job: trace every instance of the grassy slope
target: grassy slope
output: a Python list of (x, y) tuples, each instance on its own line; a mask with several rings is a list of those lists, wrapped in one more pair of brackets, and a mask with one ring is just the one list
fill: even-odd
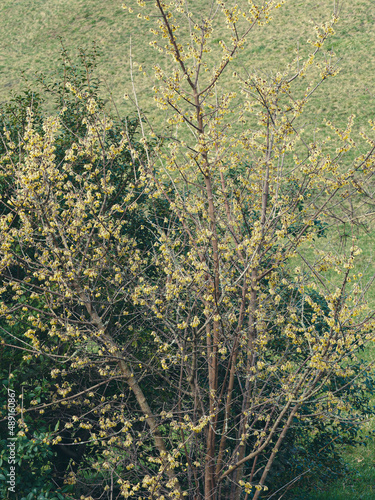
[[(126, 111), (126, 102), (121, 98), (130, 85), (129, 72), (129, 41), (132, 36), (134, 66), (152, 67), (156, 54), (148, 45), (149, 37), (147, 24), (121, 9), (121, 0), (17, 0), (1, 0), (0, 9), (0, 100), (6, 99), (10, 90), (16, 90), (23, 86), (21, 75), (22, 70), (31, 79), (35, 71), (51, 72), (56, 69), (61, 37), (66, 47), (72, 50), (79, 46), (88, 46), (95, 40), (102, 52), (100, 63), (100, 73), (105, 76), (120, 111)], [(333, 49), (341, 59), (341, 76), (330, 82), (318, 91), (309, 118), (310, 123), (318, 126), (324, 116), (328, 116), (343, 124), (348, 115), (353, 112), (363, 121), (373, 116), (374, 107), (371, 64), (375, 45), (375, 33), (372, 29), (375, 19), (375, 11), (370, 0), (353, 0), (344, 4), (336, 34), (329, 42), (327, 49)], [(252, 34), (249, 49), (241, 53), (238, 66), (243, 69), (255, 68), (266, 72), (284, 67), (287, 62), (294, 57), (294, 52), (298, 45), (302, 54), (306, 48), (306, 38), (313, 36), (311, 21), (321, 21), (329, 17), (332, 4), (331, 0), (289, 0), (282, 8), (276, 11), (271, 25), (256, 29)], [(146, 108), (150, 108), (150, 71), (145, 77), (137, 73), (137, 86), (140, 90), (140, 98)], [(209, 4), (209, 0), (201, 3), (195, 0), (200, 5)]]
[[(135, 70), (140, 103), (147, 114), (163, 127), (163, 115), (154, 116), (151, 94), (152, 69), (155, 54), (148, 45), (149, 36), (146, 24), (123, 11), (120, 0), (1, 0), (0, 5), (0, 101), (6, 100), (12, 92), (24, 87), (22, 71), (32, 83), (35, 71), (51, 74), (57, 69), (60, 46), (59, 36), (69, 51), (74, 52), (78, 46), (89, 47), (92, 41), (96, 42), (101, 53), (99, 71), (106, 80), (115, 102), (121, 113), (130, 113), (131, 109), (122, 96), (131, 89), (129, 73), (129, 50), (131, 37), (134, 68), (142, 64), (147, 74)], [(372, 65), (375, 46), (375, 11), (372, 0), (353, 0), (345, 3), (341, 12), (341, 20), (334, 35), (326, 49), (333, 49), (340, 59), (341, 74), (318, 90), (306, 117), (306, 129), (310, 130), (321, 125), (324, 117), (331, 119), (338, 125), (343, 126), (351, 112), (357, 115), (357, 131), (370, 118), (374, 118), (374, 97)], [(293, 58), (297, 45), (302, 53), (306, 50), (306, 39), (313, 34), (310, 21), (321, 21), (328, 17), (333, 4), (332, 0), (289, 0), (283, 8), (276, 11), (272, 24), (254, 31), (249, 49), (241, 54), (237, 66), (244, 71), (254, 68), (267, 73), (284, 67), (287, 62)], [(348, 463), (359, 472), (339, 482), (328, 492), (314, 494), (313, 500), (369, 499), (375, 497), (375, 493), (371, 489), (375, 483), (374, 465), (375, 445), (370, 443), (369, 447), (347, 451)], [(364, 253), (361, 259), (365, 269), (373, 253), (373, 231), (368, 236), (361, 235), (361, 243)], [(375, 286), (369, 294), (370, 303), (375, 304)], [(366, 271), (367, 278), (373, 273), (370, 265)], [(207, 1), (196, 3), (200, 7), (209, 5)], [(368, 428), (373, 429), (375, 424), (370, 423)]]

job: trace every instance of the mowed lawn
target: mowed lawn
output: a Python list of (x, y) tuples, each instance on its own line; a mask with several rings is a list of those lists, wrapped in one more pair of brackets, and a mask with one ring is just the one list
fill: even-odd
[[(61, 46), (60, 39), (71, 54), (76, 53), (78, 47), (89, 48), (94, 41), (99, 51), (99, 75), (104, 78), (121, 113), (133, 113), (133, 108), (123, 97), (130, 89), (129, 53), (131, 41), (135, 80), (141, 106), (150, 117), (155, 119), (156, 110), (152, 98), (153, 72), (152, 67), (156, 60), (162, 64), (168, 63), (148, 45), (153, 36), (148, 32), (152, 21), (137, 20), (136, 13), (130, 14), (122, 8), (121, 0), (2, 0), (0, 7), (0, 101), (6, 100), (11, 92), (24, 88), (23, 73), (32, 83), (35, 73), (43, 72), (48, 76), (61, 66), (58, 60)], [(339, 76), (326, 82), (317, 92), (305, 118), (309, 125), (318, 128), (326, 117), (338, 124), (344, 125), (349, 115), (353, 113), (357, 116), (357, 128), (374, 116), (375, 107), (373, 79), (373, 55), (375, 47), (375, 11), (372, 0), (352, 0), (343, 4), (335, 34), (325, 46), (326, 57), (338, 60), (341, 71)], [(313, 24), (329, 19), (334, 2), (330, 0), (287, 0), (285, 5), (274, 11), (273, 19), (268, 25), (254, 29), (249, 39), (249, 45), (240, 55), (235, 63), (237, 69), (244, 73), (255, 70), (267, 75), (283, 69), (295, 56), (297, 49), (302, 57), (308, 50), (307, 38), (314, 38)], [(212, 0), (195, 0), (191, 3), (195, 12), (207, 10)], [(219, 41), (223, 32), (222, 27), (213, 38), (213, 54), (218, 53)], [(143, 71), (137, 71), (141, 65)]]

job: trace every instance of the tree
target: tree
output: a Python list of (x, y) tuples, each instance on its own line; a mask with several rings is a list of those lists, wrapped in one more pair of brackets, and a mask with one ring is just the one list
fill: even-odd
[[(8, 335), (15, 321), (27, 325), (29, 357), (49, 356), (57, 365), (51, 372), (57, 391), (34, 408), (40, 412), (52, 407), (70, 434), (70, 446), (80, 439), (86, 443), (86, 465), (91, 463), (91, 471), (72, 471), (70, 481), (89, 482), (93, 469), (97, 471), (91, 494), (148, 498), (260, 499), (277, 490), (272, 471), (290, 436), (301, 428), (342, 431), (358, 424), (363, 415), (358, 399), (370, 370), (360, 359), (361, 348), (374, 337), (372, 315), (368, 313), (355, 262), (360, 251), (353, 235), (351, 247), (327, 251), (321, 243), (334, 220), (349, 204), (366, 214), (361, 185), (371, 186), (375, 142), (364, 134), (370, 149), (353, 159), (352, 116), (345, 131), (331, 126), (337, 141), (306, 142), (299, 126), (300, 115), (320, 84), (338, 72), (322, 56), (317, 77), (314, 65), (337, 20), (336, 12), (328, 22), (316, 27), (316, 39), (306, 59), (293, 61), (284, 72), (265, 77), (235, 67), (235, 59), (259, 24), (267, 23), (277, 2), (231, 6), (223, 1), (201, 13), (181, 1), (155, 2), (155, 47), (171, 60), (168, 72), (155, 65), (159, 85), (154, 87), (157, 104), (170, 113), (169, 122), (177, 132), (165, 138), (143, 125), (139, 149), (125, 129), (118, 140), (111, 137), (112, 122), (97, 107), (95, 99), (68, 83), (69, 90), (87, 107), (80, 134), (58, 164), (55, 155), (65, 116), (46, 119), (42, 132), (36, 132), (31, 111), (23, 138), (17, 145), (5, 136), (7, 151), (2, 160), (2, 178), (7, 187), (1, 224), (1, 268), (4, 281), (2, 311)], [(117, 177), (118, 159), (125, 153), (134, 173), (124, 184)], [(129, 228), (136, 213), (150, 236), (143, 246)], [(215, 30), (222, 26), (221, 57), (214, 51)], [(22, 268), (22, 277), (13, 276), (12, 265)], [(221, 86), (231, 68), (234, 77)], [(316, 81), (305, 84), (309, 70)], [(55, 444), (64, 438), (56, 430)], [(353, 216), (344, 222), (354, 225)], [(76, 490), (88, 494), (82, 485)], [(79, 429), (87, 431), (83, 440)]]

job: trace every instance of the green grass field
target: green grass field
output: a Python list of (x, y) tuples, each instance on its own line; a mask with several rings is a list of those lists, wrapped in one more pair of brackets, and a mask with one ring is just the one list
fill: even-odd
[[(147, 23), (124, 11), (120, 0), (1, 0), (0, 9), (0, 103), (35, 81), (35, 73), (43, 73), (50, 79), (59, 67), (60, 39), (71, 55), (77, 53), (78, 47), (90, 48), (95, 41), (99, 51), (98, 72), (105, 82), (120, 113), (124, 115), (133, 113), (133, 106), (122, 97), (131, 89), (129, 65), (129, 52), (131, 43), (136, 86), (140, 105), (147, 116), (160, 126), (165, 126), (163, 113), (155, 110), (152, 98), (153, 72), (152, 67), (156, 54), (149, 45), (150, 36)], [(372, 0), (352, 0), (343, 4), (336, 32), (326, 46), (327, 58), (333, 50), (341, 68), (340, 74), (319, 89), (305, 115), (306, 130), (311, 132), (322, 124), (325, 117), (340, 126), (344, 126), (349, 115), (353, 113), (357, 116), (355, 124), (355, 138), (359, 131), (375, 114), (375, 97), (373, 63), (375, 48), (375, 8)], [(270, 25), (258, 28), (253, 32), (248, 49), (242, 52), (236, 63), (240, 72), (255, 69), (266, 74), (282, 69), (294, 56), (298, 47), (302, 55), (307, 49), (306, 39), (313, 35), (313, 23), (328, 18), (333, 6), (333, 0), (287, 0), (286, 4), (274, 13), (274, 18)], [(375, 443), (369, 440), (368, 446), (344, 450), (351, 473), (323, 491), (316, 491), (310, 498), (306, 493), (305, 500), (371, 500), (375, 498)], [(373, 226), (370, 222), (359, 234), (359, 244), (363, 250), (361, 261), (364, 282), (370, 280), (375, 268), (372, 262), (375, 251)], [(368, 290), (369, 305), (375, 308), (375, 286)], [(196, 7), (203, 8), (209, 5), (208, 0), (196, 1)], [(375, 429), (375, 422), (369, 422), (363, 432)], [(375, 359), (375, 348), (367, 352), (369, 359)], [(336, 235), (339, 243), (342, 236)], [(137, 70), (142, 64), (142, 71)]]
[[(20, 1), (2, 0), (0, 7), (0, 101), (8, 99), (10, 92), (24, 88), (22, 73), (32, 82), (36, 72), (44, 72), (48, 77), (59, 67), (60, 38), (69, 52), (74, 53), (79, 46), (90, 47), (92, 42), (96, 43), (101, 54), (99, 61), (99, 73), (106, 81), (116, 104), (122, 113), (131, 112), (130, 106), (123, 98), (124, 93), (130, 90), (129, 63), (130, 38), (131, 38), (134, 69), (141, 65), (147, 76), (138, 71), (135, 76), (141, 105), (146, 112), (152, 114), (155, 107), (150, 99), (153, 76), (152, 66), (155, 61), (156, 53), (148, 44), (151, 36), (148, 23), (139, 19), (123, 10), (121, 0), (109, 0), (102, 2), (95, 0), (26, 0)], [(374, 24), (375, 14), (371, 0), (355, 0), (344, 3), (336, 33), (329, 41), (326, 47), (327, 52), (334, 51), (342, 69), (339, 76), (329, 81), (317, 91), (314, 101), (306, 118), (313, 127), (320, 125), (325, 116), (340, 124), (344, 124), (351, 113), (356, 114), (358, 128), (374, 115), (374, 95), (372, 72), (372, 61), (375, 44)], [(333, 0), (288, 0), (283, 7), (275, 11), (273, 21), (268, 25), (256, 28), (251, 35), (249, 47), (242, 52), (236, 63), (240, 70), (256, 69), (267, 74), (283, 68), (294, 57), (297, 46), (303, 55), (307, 49), (306, 39), (313, 36), (313, 23), (329, 18), (333, 5)], [(209, 0), (194, 3), (201, 8), (211, 4)]]

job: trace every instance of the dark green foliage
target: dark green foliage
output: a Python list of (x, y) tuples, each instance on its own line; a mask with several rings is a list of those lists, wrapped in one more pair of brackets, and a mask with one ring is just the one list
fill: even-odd
[[(8, 292), (2, 296), (10, 306), (20, 306), (13, 314), (14, 326), (0, 322), (0, 347), (1, 353), (0, 376), (2, 383), (0, 390), (0, 426), (1, 436), (7, 436), (6, 408), (9, 373), (12, 374), (12, 385), (17, 395), (20, 406), (26, 409), (22, 415), (26, 435), (17, 437), (17, 490), (20, 500), (22, 495), (28, 500), (61, 499), (73, 486), (64, 485), (64, 476), (69, 469), (76, 470), (80, 465), (83, 481), (95, 482), (96, 472), (90, 471), (91, 455), (100, 453), (94, 445), (87, 449), (85, 444), (72, 446), (74, 439), (87, 440), (86, 433), (62, 431), (63, 442), (52, 445), (53, 433), (69, 420), (76, 409), (47, 407), (43, 413), (32, 411), (33, 406), (45, 403), (54, 391), (54, 382), (61, 382), (60, 378), (51, 379), (50, 372), (55, 367), (52, 357), (39, 356), (37, 363), (22, 358), (28, 341), (23, 334), (30, 326), (30, 311), (21, 311), (22, 303), (28, 300), (28, 305), (43, 309), (43, 304), (25, 295), (15, 298)], [(96, 61), (95, 47), (92, 52), (81, 51), (77, 65), (73, 63), (64, 49), (62, 54), (63, 64), (61, 73), (52, 84), (41, 76), (39, 80), (40, 88), (38, 93), (28, 90), (0, 106), (0, 117), (3, 128), (8, 131), (10, 139), (16, 144), (22, 144), (27, 122), (27, 109), (32, 109), (34, 128), (38, 133), (43, 134), (43, 120), (46, 115), (46, 105), (52, 105), (58, 113), (64, 108), (62, 119), (64, 126), (59, 136), (54, 154), (56, 165), (62, 165), (67, 150), (86, 133), (85, 117), (88, 121), (91, 117), (85, 105), (89, 96), (95, 98), (99, 111), (105, 113), (105, 102), (100, 96), (100, 81), (95, 77)], [(127, 148), (117, 157), (115, 166), (111, 164), (112, 180), (117, 188), (107, 202), (108, 206), (118, 203), (126, 196), (129, 183), (133, 181), (136, 173)], [(121, 132), (125, 130), (134, 147), (142, 155), (142, 145), (137, 141), (138, 123), (137, 119), (123, 119), (113, 118), (114, 125), (106, 137), (104, 149), (121, 141)], [(143, 210), (132, 212), (124, 226), (127, 233), (137, 240), (140, 247), (148, 249), (154, 236), (147, 225)], [(79, 391), (84, 390), (97, 381), (98, 374), (88, 368), (84, 373), (74, 373), (66, 379)], [(14, 179), (0, 178), (1, 216), (8, 213), (8, 201), (12, 195)], [(10, 266), (4, 273), (9, 278), (22, 283), (26, 272), (19, 258), (19, 264)], [(7, 449), (5, 440), (1, 441), (0, 472), (5, 478), (7, 471)], [(119, 390), (115, 383), (100, 388), (99, 395), (112, 397)], [(68, 346), (59, 345), (56, 339), (45, 336), (44, 341), (56, 345), (58, 354), (63, 355)], [(86, 99), (79, 99), (65, 88), (68, 80)], [(145, 195), (139, 192), (138, 205), (147, 211)], [(85, 161), (84, 157), (74, 165), (78, 172)], [(6, 143), (0, 143), (0, 155), (6, 154)], [(0, 491), (0, 497), (6, 498), (7, 493), (5, 484)], [(29, 256), (35, 255), (37, 248), (28, 248)], [(82, 489), (82, 494), (92, 491), (90, 487)], [(114, 309), (109, 320), (117, 316)], [(97, 180), (99, 186), (102, 177), (99, 173)], [(164, 209), (160, 203), (160, 218)], [(123, 304), (118, 304), (119, 311), (123, 308)], [(82, 405), (81, 412), (88, 410)], [(16, 216), (14, 224), (20, 223)], [(59, 368), (64, 370), (64, 366), (60, 364)]]
[[(344, 379), (337, 375), (331, 375), (326, 384), (316, 396), (316, 405), (328, 390), (332, 391), (349, 405), (352, 414), (357, 416), (348, 421), (348, 413), (338, 409), (338, 415), (344, 418), (338, 419), (327, 410), (324, 418), (317, 419), (314, 415), (318, 410), (317, 406), (312, 404), (302, 406), (297, 418), (294, 418), (293, 424), (286, 437), (283, 446), (278, 453), (274, 466), (268, 478), (269, 487), (274, 492), (280, 489), (280, 494), (287, 500), (295, 500), (299, 499), (295, 486), (303, 486), (304, 490), (313, 490), (328, 484), (337, 478), (345, 475), (348, 470), (342, 456), (345, 446), (368, 445), (361, 432), (362, 422), (367, 419), (375, 417), (375, 407), (371, 399), (375, 383), (375, 377), (370, 369), (363, 373), (363, 362), (358, 355), (358, 360), (351, 363), (354, 372), (351, 376)], [(310, 324), (313, 313), (311, 306), (302, 301), (302, 295), (296, 290), (294, 294), (294, 302), (297, 308), (297, 314), (302, 315), (306, 324)], [(322, 312), (327, 313), (328, 307), (323, 297), (312, 291), (311, 297), (315, 303), (319, 305)], [(299, 363), (299, 354), (294, 350), (289, 350), (289, 357)], [(324, 321), (317, 321), (315, 325), (322, 333), (326, 326)], [(280, 335), (274, 335), (275, 343), (288, 342)], [(275, 379), (271, 385), (278, 384)], [(335, 388), (340, 388), (339, 392), (335, 392)], [(273, 345), (277, 350), (280, 345)]]

